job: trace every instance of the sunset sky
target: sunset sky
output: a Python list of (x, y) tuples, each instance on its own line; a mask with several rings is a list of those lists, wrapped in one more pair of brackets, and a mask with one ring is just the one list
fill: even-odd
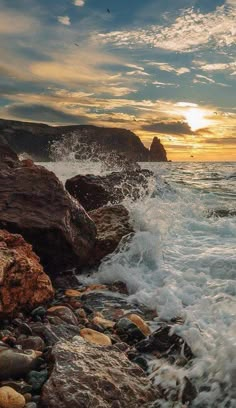
[(170, 160), (212, 160), (221, 161), (236, 160), (236, 0), (19, 0), (0, 0), (0, 26), (1, 48), (0, 75), (0, 118), (49, 123), (53, 125), (74, 124), (92, 124), (100, 126), (121, 127), (134, 131), (148, 147), (153, 137), (158, 135), (166, 148)]

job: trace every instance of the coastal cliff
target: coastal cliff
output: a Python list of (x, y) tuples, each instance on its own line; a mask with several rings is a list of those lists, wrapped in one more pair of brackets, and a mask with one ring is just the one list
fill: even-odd
[[(0, 119), (0, 142), (6, 143), (19, 154), (25, 153), (37, 160), (46, 161), (50, 159), (50, 151), (52, 143), (57, 142), (68, 137), (72, 134), (84, 145), (93, 146), (105, 152), (114, 152), (122, 155), (129, 160), (138, 161), (167, 161), (167, 157), (165, 149), (158, 138), (154, 137), (150, 150), (145, 147), (139, 137), (129, 130), (117, 128), (104, 128), (88, 125), (80, 125), (52, 127), (45, 124), (16, 121)], [(80, 150), (78, 150), (78, 155), (80, 154)]]

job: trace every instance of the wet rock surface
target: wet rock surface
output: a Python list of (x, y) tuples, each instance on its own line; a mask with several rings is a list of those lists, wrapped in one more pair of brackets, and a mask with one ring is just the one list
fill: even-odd
[(139, 170), (119, 172), (114, 172), (105, 176), (84, 175), (86, 176), (79, 175), (67, 180), (65, 186), (68, 192), (79, 201), (84, 208), (88, 211), (94, 210), (109, 204), (118, 204), (122, 202), (126, 196), (135, 200), (141, 197), (148, 192), (149, 180), (154, 174), (148, 170)]
[(107, 255), (112, 253), (116, 249), (120, 242), (122, 238), (132, 233), (133, 229), (130, 219), (129, 214), (125, 207), (121, 205), (111, 206), (103, 207), (93, 211), (89, 212), (89, 215), (94, 222), (96, 226), (97, 230), (97, 236), (94, 249), (93, 250), (92, 262), (95, 264), (99, 262), (103, 258)]
[(53, 354), (56, 363), (50, 378), (43, 388), (42, 397), (42, 406), (45, 408), (64, 408), (68, 407), (79, 408), (93, 406), (97, 408), (121, 408), (125, 407), (138, 408), (144, 407), (148, 402), (152, 402), (157, 398), (157, 394), (150, 385), (142, 370), (136, 365), (131, 363), (123, 353), (118, 350), (113, 346), (107, 347), (102, 347), (94, 346), (83, 341), (77, 339), (69, 343), (59, 343), (54, 347)]
[(30, 166), (20, 162), (13, 168), (9, 166), (0, 170), (0, 228), (4, 228), (13, 233), (19, 233), (25, 238), (27, 242), (31, 243), (36, 254), (40, 256), (41, 262), (47, 271), (55, 274), (61, 270), (65, 269), (71, 266), (79, 268), (87, 262), (90, 251), (94, 244), (96, 233), (96, 229), (94, 224), (83, 209), (64, 189), (61, 183), (54, 174), (41, 166), (37, 166), (32, 163)]
[(27, 244), (20, 235), (11, 234), (4, 230), (0, 230), (0, 316), (10, 315), (22, 309), (30, 310), (50, 300), (53, 296), (54, 292), (51, 283), (50, 278), (45, 274), (43, 269), (39, 262), (39, 259), (32, 250), (31, 245)]

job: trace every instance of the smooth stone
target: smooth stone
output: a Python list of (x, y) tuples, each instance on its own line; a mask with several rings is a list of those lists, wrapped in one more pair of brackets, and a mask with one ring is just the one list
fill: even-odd
[(30, 350), (26, 352), (20, 351), (16, 349), (7, 348), (3, 348), (0, 352), (0, 380), (6, 380), (10, 378), (17, 378), (22, 377), (35, 367), (37, 363), (38, 358), (42, 353), (38, 351)]
[(37, 408), (37, 403), (33, 402), (30, 402), (26, 404), (25, 407), (26, 408)]
[(82, 337), (90, 343), (100, 345), (106, 346), (112, 344), (111, 340), (108, 336), (104, 334), (88, 328), (83, 328), (85, 329), (80, 330), (80, 336)]
[(40, 317), (44, 317), (46, 315), (47, 311), (45, 307), (41, 306), (40, 306), (36, 308), (31, 312), (32, 317), (33, 316), (34, 317), (38, 316)]
[(92, 321), (95, 325), (98, 325), (104, 328), (105, 329), (111, 329), (115, 326), (115, 322), (114, 322), (110, 320), (105, 319), (99, 316), (95, 316)]
[(23, 323), (18, 327), (18, 331), (20, 334), (24, 334), (27, 335), (32, 336), (32, 331), (28, 324), (24, 323)]
[(23, 408), (25, 405), (25, 399), (22, 395), (17, 392), (12, 388), (7, 386), (5, 386), (0, 388), (0, 408)]
[(148, 325), (147, 324), (139, 315), (135, 314), (130, 314), (126, 316), (129, 320), (133, 322), (142, 332), (145, 336), (149, 336), (151, 333), (151, 331)]
[(71, 309), (66, 306), (53, 306), (47, 310), (47, 314), (52, 316), (56, 316), (58, 317), (68, 324), (77, 325), (78, 323), (77, 317), (75, 315), (71, 310)]
[(116, 332), (120, 337), (123, 341), (125, 341), (129, 344), (133, 344), (145, 338), (146, 337), (136, 324), (135, 324), (130, 320), (126, 317), (124, 317), (119, 320), (116, 324), (115, 328)]
[(77, 290), (69, 289), (68, 288), (65, 292), (65, 296), (70, 297), (80, 297), (82, 294), (83, 293)]
[(17, 344), (19, 344), (22, 346), (23, 350), (27, 350), (31, 349), (32, 350), (43, 351), (45, 347), (45, 343), (41, 337), (37, 336), (31, 336), (25, 339), (18, 339)]

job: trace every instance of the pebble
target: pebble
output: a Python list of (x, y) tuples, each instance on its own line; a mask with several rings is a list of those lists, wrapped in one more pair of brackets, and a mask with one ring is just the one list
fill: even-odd
[(37, 403), (35, 402), (30, 402), (26, 404), (25, 407), (26, 408), (37, 408)]
[(42, 354), (41, 352), (32, 350), (25, 352), (17, 350), (18, 349), (4, 348), (0, 347), (0, 380), (7, 380), (10, 378), (18, 378), (22, 377), (30, 371), (36, 365), (38, 357)]
[(124, 317), (119, 320), (116, 324), (115, 328), (117, 333), (121, 338), (123, 341), (127, 341), (130, 344), (136, 343), (138, 341), (142, 340), (146, 337), (136, 324), (135, 324), (130, 320), (128, 318)]
[(114, 322), (110, 320), (105, 319), (99, 316), (95, 316), (92, 321), (92, 323), (93, 323), (102, 327), (105, 329), (110, 329), (114, 327), (115, 326), (115, 322)]
[(28, 374), (27, 379), (27, 380), (32, 387), (32, 391), (35, 393), (39, 392), (44, 384), (48, 378), (48, 372), (46, 368), (45, 370), (39, 371), (32, 371)]
[(21, 334), (23, 334), (31, 336), (32, 335), (32, 331), (28, 324), (24, 323), (23, 323), (19, 325), (18, 328), (18, 332)]
[(43, 351), (45, 348), (45, 344), (42, 338), (38, 336), (30, 336), (30, 337), (23, 339), (24, 338), (19, 339), (18, 337), (17, 344), (18, 344), (22, 346), (23, 350), (31, 349), (32, 350)]
[(104, 345), (104, 346), (108, 345), (112, 345), (111, 340), (108, 336), (104, 334), (88, 328), (85, 328), (80, 331), (80, 336), (82, 337), (90, 343), (100, 345)]
[(139, 315), (135, 314), (132, 314), (125, 316), (138, 327), (142, 332), (145, 336), (149, 336), (151, 333), (151, 331), (148, 325), (147, 324)]
[(13, 388), (6, 386), (0, 388), (0, 407), (3, 408), (23, 408), (25, 405), (25, 399), (22, 395), (17, 392), (13, 389)]
[(76, 297), (80, 297), (82, 294), (83, 293), (77, 290), (71, 289), (67, 289), (65, 293), (66, 296), (69, 297), (73, 297), (71, 298)]
[(1, 381), (1, 385), (3, 386), (7, 386), (13, 388), (13, 389), (21, 394), (26, 394), (31, 393), (32, 388), (31, 385), (30, 385), (23, 380), (16, 381), (12, 380), (7, 380), (9, 381)]
[(42, 306), (40, 306), (36, 308), (31, 312), (31, 316), (34, 317), (43, 317), (45, 316), (47, 312), (45, 308)]
[(78, 322), (77, 318), (70, 308), (69, 308), (66, 306), (56, 306), (49, 308), (47, 311), (48, 315), (55, 316), (59, 317), (61, 319), (65, 322), (69, 324), (76, 325), (78, 324)]

